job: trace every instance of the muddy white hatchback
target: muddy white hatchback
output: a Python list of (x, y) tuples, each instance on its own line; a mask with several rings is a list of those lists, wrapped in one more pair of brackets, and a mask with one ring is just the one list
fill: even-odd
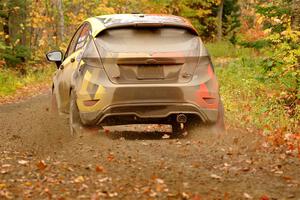
[(75, 33), (70, 43), (67, 51), (64, 55), (59, 51), (52, 51), (47, 54), (48, 60), (56, 62), (58, 68), (53, 80), (53, 99), (60, 112), (70, 113), (71, 133), (76, 125), (93, 126), (146, 123), (171, 124), (174, 134), (181, 132), (192, 123), (217, 125), (219, 129), (224, 129), (223, 114), (223, 107), (220, 99), (217, 79), (208, 53), (196, 31), (188, 21), (180, 17), (168, 15), (153, 15), (128, 14), (124, 15), (115, 15), (101, 16), (88, 19), (81, 25)]

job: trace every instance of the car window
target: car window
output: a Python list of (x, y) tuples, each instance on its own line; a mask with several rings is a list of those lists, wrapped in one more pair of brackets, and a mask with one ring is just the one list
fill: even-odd
[(85, 44), (87, 40), (89, 33), (90, 33), (90, 29), (88, 24), (85, 24), (82, 29), (80, 33), (79, 38), (78, 38), (75, 50), (76, 52), (79, 48), (80, 50)]
[(69, 56), (74, 52), (76, 44), (77, 44), (77, 41), (83, 27), (82, 25), (80, 28), (78, 28), (71, 41), (69, 44), (67, 51), (65, 55), (65, 58)]
[(69, 56), (74, 52), (83, 47), (86, 42), (88, 38), (88, 36), (90, 32), (90, 28), (89, 24), (86, 23), (79, 28), (78, 29), (74, 35), (70, 43), (66, 53), (65, 56), (65, 58)]

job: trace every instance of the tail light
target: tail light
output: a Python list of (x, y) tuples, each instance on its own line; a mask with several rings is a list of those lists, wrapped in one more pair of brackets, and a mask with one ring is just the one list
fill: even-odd
[(100, 100), (85, 100), (87, 101), (83, 101), (83, 104), (86, 106), (93, 106)]

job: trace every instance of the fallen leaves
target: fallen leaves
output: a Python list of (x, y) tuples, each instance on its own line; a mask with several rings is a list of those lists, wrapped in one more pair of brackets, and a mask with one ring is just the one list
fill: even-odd
[(73, 182), (77, 183), (81, 183), (85, 181), (84, 177), (83, 176), (79, 176), (73, 180), (75, 181)]
[(37, 164), (36, 162), (36, 165), (39, 170), (43, 170), (46, 169), (47, 166), (44, 160), (40, 160)]
[(7, 187), (7, 185), (3, 183), (0, 183), (0, 190), (1, 190)]
[(247, 192), (243, 193), (244, 198), (249, 199), (253, 199), (253, 197), (247, 193), (245, 193)]
[(112, 161), (116, 158), (115, 157), (113, 153), (109, 153), (108, 157), (107, 155), (107, 160), (111, 162)]
[[(206, 139), (193, 140), (192, 136), (187, 139), (151, 140), (146, 140), (119, 142), (119, 140), (112, 140), (112, 145), (105, 149), (85, 144), (83, 140), (75, 141), (74, 145), (80, 143), (80, 148), (76, 148), (75, 153), (83, 152), (79, 160), (73, 160), (74, 157), (68, 158), (58, 155), (51, 157), (37, 157), (34, 153), (30, 155), (21, 151), (15, 157), (7, 154), (0, 164), (0, 171), (10, 174), (1, 174), (5, 181), (0, 181), (4, 186), (0, 186), (0, 199), (7, 197), (16, 199), (15, 191), (23, 191), (22, 197), (29, 199), (71, 199), (75, 196), (79, 199), (94, 199), (117, 198), (146, 199), (190, 199), (194, 200), (207, 199), (206, 194), (191, 192), (197, 190), (200, 184), (210, 192), (212, 199), (222, 198), (227, 200), (232, 198), (268, 200), (267, 196), (260, 196), (251, 188), (240, 187), (236, 182), (232, 184), (235, 193), (220, 188), (229, 180), (237, 181), (249, 180), (249, 184), (255, 184), (258, 179), (270, 176), (276, 177), (279, 184), (286, 186), (288, 191), (295, 191), (299, 185), (298, 179), (286, 167), (288, 163), (295, 164), (295, 160), (291, 160), (292, 157), (283, 152), (266, 155), (266, 151), (260, 152), (249, 152), (245, 149), (240, 148), (245, 140), (240, 138), (236, 141), (232, 138), (224, 145), (217, 140), (213, 146), (208, 146)], [(232, 149), (234, 157), (226, 154), (234, 145), (239, 146), (239, 155)], [(263, 186), (264, 190), (275, 185)], [(10, 176), (14, 182), (14, 187), (10, 181)]]
[(260, 197), (260, 200), (269, 200), (270, 198), (266, 195), (264, 195)]
[(187, 193), (183, 192), (181, 194), (182, 199), (185, 200), (189, 199), (190, 197)]
[(98, 180), (99, 183), (110, 182), (112, 181), (112, 178), (108, 177), (104, 177), (99, 179)]
[(92, 193), (91, 200), (99, 200), (103, 198), (101, 197), (107, 197), (111, 198), (119, 196), (118, 195), (118, 193), (116, 192), (100, 191), (102, 192), (98, 192), (93, 194)]
[(10, 164), (3, 164), (0, 168), (0, 174), (6, 174), (10, 172), (12, 167), (12, 165)]
[(0, 199), (4, 198), (5, 199), (13, 199), (13, 194), (6, 189), (2, 189), (4, 190), (0, 190)]
[(250, 167), (243, 167), (241, 170), (244, 172), (246, 172), (250, 171)]
[(162, 139), (169, 139), (170, 137), (170, 135), (168, 134), (164, 134), (162, 137)]
[(81, 192), (89, 188), (88, 185), (84, 184), (82, 184), (79, 189), (79, 192)]
[(35, 83), (30, 85), (22, 86), (22, 87), (17, 89), (17, 90), (14, 94), (7, 96), (1, 96), (0, 99), (0, 105), (3, 104), (10, 104), (20, 102), (25, 100), (35, 95), (45, 93), (49, 90), (49, 83), (47, 82), (43, 82), (45, 83)]
[(264, 147), (282, 147), (285, 149), (285, 153), (286, 155), (298, 157), (300, 160), (300, 133), (284, 133), (286, 132), (282, 129), (276, 129), (274, 133), (271, 134), (266, 137), (266, 142), (264, 142)]
[(30, 161), (24, 160), (18, 160), (18, 164), (23, 165), (27, 165), (29, 162)]
[(215, 174), (211, 174), (210, 177), (214, 179), (221, 180), (222, 178), (222, 177)]
[(99, 165), (98, 164), (95, 168), (95, 171), (99, 173), (104, 173), (105, 171), (104, 167)]

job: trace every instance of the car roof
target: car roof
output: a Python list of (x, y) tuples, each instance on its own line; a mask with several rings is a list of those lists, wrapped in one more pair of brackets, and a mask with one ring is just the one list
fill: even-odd
[(195, 29), (189, 21), (184, 18), (177, 16), (172, 15), (156, 14), (115, 14), (111, 15), (105, 15), (88, 18), (85, 22), (89, 22), (92, 27), (92, 34), (94, 38), (102, 31), (107, 29), (119, 27), (136, 26), (152, 26), (161, 27), (165, 26), (180, 27), (185, 28), (191, 30), (194, 34), (199, 35)]

